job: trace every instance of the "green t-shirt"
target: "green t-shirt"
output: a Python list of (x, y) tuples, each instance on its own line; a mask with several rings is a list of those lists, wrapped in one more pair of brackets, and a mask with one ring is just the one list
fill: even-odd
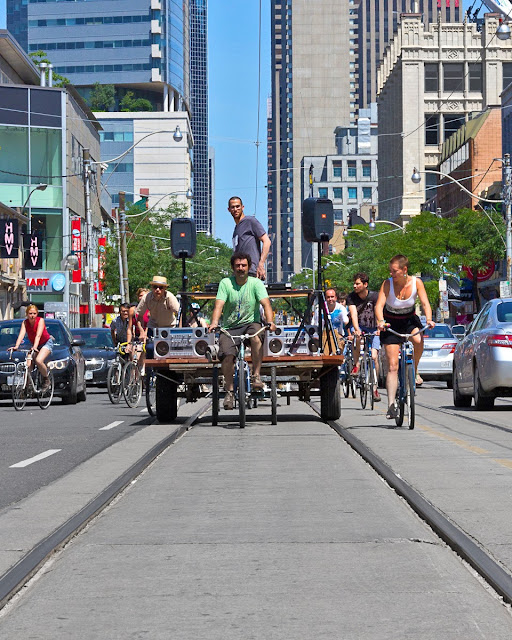
[(222, 279), (218, 287), (217, 299), (222, 300), (226, 303), (223, 308), (222, 323), (224, 328), (229, 329), (236, 326), (248, 324), (261, 321), (259, 307), (262, 300), (269, 297), (267, 291), (263, 283), (260, 279), (249, 276), (247, 282), (241, 286), (237, 284), (234, 276)]

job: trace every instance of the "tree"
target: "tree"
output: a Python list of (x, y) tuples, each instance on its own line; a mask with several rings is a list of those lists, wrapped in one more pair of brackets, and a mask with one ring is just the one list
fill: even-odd
[(134, 92), (128, 90), (120, 102), (120, 112), (132, 112), (149, 111), (153, 111), (153, 107), (152, 103), (148, 100), (144, 98), (134, 98)]
[(101, 84), (97, 81), (91, 90), (88, 101), (88, 103), (92, 111), (97, 112), (109, 111), (115, 106), (115, 89), (113, 84)]
[[(31, 58), (37, 67), (41, 63), (51, 64), (46, 52), (42, 50), (40, 50), (33, 52), (29, 53), (30, 58)], [(70, 83), (69, 79), (57, 73), (52, 69), (52, 82), (53, 86), (58, 87), (64, 87)]]

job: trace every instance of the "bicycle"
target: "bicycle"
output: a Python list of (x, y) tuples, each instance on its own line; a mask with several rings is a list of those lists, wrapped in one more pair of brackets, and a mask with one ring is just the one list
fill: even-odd
[(362, 343), (361, 354), (359, 362), (360, 364), (357, 384), (360, 391), (360, 398), (362, 409), (366, 409), (368, 394), (370, 395), (370, 408), (374, 410), (375, 392), (377, 388), (377, 380), (375, 364), (371, 354), (372, 348), (372, 342), (375, 332), (362, 333)]
[[(245, 359), (245, 344), (246, 340), (259, 335), (263, 331), (268, 330), (268, 325), (264, 325), (259, 330), (252, 334), (245, 334), (238, 336), (233, 336), (226, 330), (219, 327), (218, 331), (230, 337), (237, 349), (235, 364), (233, 391), (235, 399), (239, 412), (240, 428), (245, 428), (246, 422), (246, 410), (247, 406), (251, 401), (251, 390), (249, 366)], [(272, 420), (272, 424), (277, 424), (277, 390), (274, 378), (271, 393)]]
[(141, 352), (145, 351), (145, 343), (137, 341), (132, 342), (133, 348), (133, 356), (131, 361), (127, 361), (123, 368), (122, 377), (122, 388), (124, 397), (127, 404), (130, 408), (136, 408), (138, 405), (142, 396), (143, 385), (141, 372), (138, 363)]
[(107, 377), (107, 389), (110, 401), (114, 404), (118, 404), (123, 390), (123, 372), (127, 362), (125, 348), (129, 344), (125, 342), (126, 343), (120, 343), (115, 347), (116, 353), (116, 357), (110, 366)]
[(350, 393), (354, 399), (356, 394), (355, 390), (354, 379), (351, 372), (354, 366), (353, 343), (351, 340), (346, 340), (343, 353), (344, 361), (340, 373), (343, 389), (344, 397), (348, 398)]
[(395, 419), (396, 426), (400, 427), (405, 423), (410, 430), (414, 429), (415, 423), (415, 393), (416, 385), (415, 378), (414, 349), (410, 337), (423, 333), (427, 327), (425, 326), (420, 330), (416, 329), (411, 333), (405, 334), (401, 334), (395, 331), (386, 324), (386, 329), (403, 340), (400, 345), (399, 357), (398, 380), (398, 385), (395, 402), (398, 409), (398, 413)]
[[(54, 390), (54, 380), (52, 370), (47, 366), (47, 372), (50, 383), (44, 390), (42, 389), (43, 377), (37, 367), (31, 368), (33, 357), (33, 349), (25, 350), (17, 350), (26, 354), (25, 361), (21, 361), (17, 362), (14, 374), (10, 382), (11, 386), (13, 403), (15, 410), (19, 411), (23, 410), (28, 399), (34, 397), (36, 398), (41, 409), (47, 409), (50, 405), (53, 398)], [(12, 351), (9, 358), (12, 359)]]

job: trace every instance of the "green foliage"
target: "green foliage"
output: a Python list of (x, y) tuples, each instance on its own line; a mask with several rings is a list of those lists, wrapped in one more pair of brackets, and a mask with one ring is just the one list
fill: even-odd
[(113, 84), (101, 84), (96, 81), (89, 95), (88, 103), (92, 111), (97, 112), (109, 111), (115, 106), (115, 89)]
[[(127, 246), (130, 300), (135, 300), (135, 292), (140, 287), (147, 287), (153, 276), (160, 275), (167, 277), (169, 290), (175, 293), (182, 290), (182, 261), (173, 258), (170, 250), (170, 225), (173, 218), (186, 215), (186, 207), (177, 203), (175, 197), (173, 202), (166, 210), (152, 211), (130, 218), (131, 215), (140, 214), (140, 209), (132, 206), (126, 211), (128, 217)], [(232, 251), (227, 245), (202, 233), (197, 233), (197, 250), (194, 258), (186, 261), (189, 290), (203, 290), (207, 283), (216, 282), (231, 273), (230, 262)], [(106, 253), (105, 292), (108, 297), (119, 293), (119, 252), (115, 234), (110, 234)]]
[[(29, 57), (33, 60), (34, 64), (37, 66), (42, 62), (49, 64), (51, 63), (47, 56), (46, 52), (42, 50), (40, 50), (33, 52), (29, 53)], [(53, 86), (58, 87), (64, 87), (70, 83), (69, 79), (57, 73), (52, 69), (52, 82)]]
[(120, 102), (120, 112), (130, 112), (153, 111), (153, 107), (152, 103), (148, 100), (144, 98), (134, 98), (134, 92), (128, 90)]

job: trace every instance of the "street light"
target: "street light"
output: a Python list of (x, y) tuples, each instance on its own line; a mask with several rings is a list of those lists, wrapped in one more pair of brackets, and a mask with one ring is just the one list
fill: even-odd
[[(23, 214), (30, 199), (32, 195), (36, 190), (43, 191), (47, 188), (48, 185), (44, 183), (40, 183), (30, 191), (25, 201), (21, 210), (21, 214)], [(29, 208), (28, 217), (28, 232), (30, 235), (31, 231), (31, 212)]]
[(496, 31), (496, 35), (498, 39), (503, 41), (509, 39), (511, 35), (511, 30), (509, 25), (505, 22), (500, 19), (500, 25)]
[(368, 226), (369, 226), (370, 230), (374, 230), (377, 224), (381, 223), (382, 224), (388, 224), (393, 226), (405, 233), (405, 228), (402, 226), (394, 222), (386, 220), (375, 220), (371, 219)]
[(180, 129), (179, 125), (176, 125), (175, 132), (174, 130), (173, 137), (174, 141), (179, 142), (183, 139), (183, 135)]

